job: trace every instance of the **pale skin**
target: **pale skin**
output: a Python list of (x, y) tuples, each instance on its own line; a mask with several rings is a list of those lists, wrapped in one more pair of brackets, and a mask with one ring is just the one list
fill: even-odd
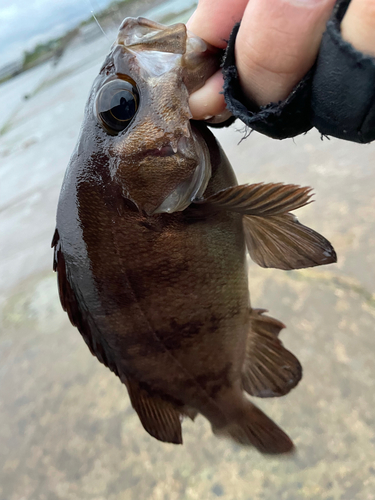
[[(218, 48), (224, 48), (235, 23), (241, 20), (241, 26), (236, 40), (235, 53), (237, 67), (241, 84), (245, 94), (259, 106), (285, 99), (293, 88), (314, 64), (325, 27), (334, 6), (336, 0), (199, 0), (198, 7), (188, 23), (188, 29)], [(341, 24), (341, 35), (358, 50), (375, 57), (375, 0), (352, 0)], [(223, 79), (220, 70), (210, 78), (203, 87), (191, 96), (189, 104), (194, 119), (202, 119), (222, 113), (226, 107), (222, 93)]]

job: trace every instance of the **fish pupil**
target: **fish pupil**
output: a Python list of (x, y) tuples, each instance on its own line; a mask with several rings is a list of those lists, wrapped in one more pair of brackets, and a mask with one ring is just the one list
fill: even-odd
[(136, 103), (135, 99), (133, 95), (130, 91), (124, 90), (116, 93), (114, 97), (112, 98), (111, 103), (110, 113), (112, 114), (113, 118), (119, 121), (127, 121), (131, 119), (135, 115), (136, 109)]

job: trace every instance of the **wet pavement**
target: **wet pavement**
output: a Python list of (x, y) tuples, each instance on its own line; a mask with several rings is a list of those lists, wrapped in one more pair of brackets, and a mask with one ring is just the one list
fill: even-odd
[[(92, 357), (76, 329), (71, 326), (58, 301), (50, 244), (53, 233), (56, 205), (62, 178), (77, 137), (89, 88), (107, 48), (105, 39), (92, 42), (89, 46), (73, 47), (69, 57), (53, 70), (47, 65), (1, 86), (0, 123), (0, 309), (0, 500), (184, 500), (203, 499), (246, 500), (275, 499), (374, 500), (375, 496), (375, 144), (364, 146), (332, 139), (321, 141), (316, 130), (296, 139), (278, 142), (255, 133), (237, 145), (243, 135), (240, 124), (216, 133), (236, 171), (240, 182), (281, 181), (314, 186), (316, 202), (298, 211), (299, 220), (327, 236), (338, 253), (338, 264), (308, 270), (288, 272), (261, 269), (249, 262), (249, 278), (253, 306), (265, 308), (288, 326), (282, 333), (283, 342), (299, 357), (305, 374), (298, 387), (284, 398), (256, 402), (290, 434), (297, 446), (297, 453), (291, 458), (266, 458), (253, 451), (213, 437), (208, 423), (203, 418), (183, 423), (184, 447), (159, 443), (146, 434), (131, 407), (126, 390), (115, 376)], [(18, 97), (32, 93), (26, 101)]]

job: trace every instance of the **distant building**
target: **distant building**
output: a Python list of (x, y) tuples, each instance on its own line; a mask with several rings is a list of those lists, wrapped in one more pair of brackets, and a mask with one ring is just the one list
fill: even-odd
[(1, 67), (0, 68), (0, 80), (5, 79), (3, 78), (11, 77), (16, 75), (21, 71), (22, 67), (22, 62), (20, 59), (19, 61), (15, 61), (7, 64)]

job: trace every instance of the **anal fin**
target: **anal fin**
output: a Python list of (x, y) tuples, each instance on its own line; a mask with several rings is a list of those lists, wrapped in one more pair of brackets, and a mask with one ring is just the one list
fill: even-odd
[(245, 358), (242, 373), (242, 382), (244, 390), (250, 395), (264, 398), (282, 396), (286, 394), (297, 385), (302, 376), (302, 368), (298, 360), (293, 354), (283, 347), (282, 343), (278, 338), (278, 332), (285, 327), (282, 323), (273, 318), (263, 315), (263, 310), (252, 309), (251, 314), (251, 328), (248, 335)]
[(132, 405), (136, 412), (145, 430), (152, 436), (161, 441), (176, 444), (182, 444), (181, 414), (177, 408), (171, 403), (163, 399), (157, 395), (151, 395), (145, 390), (139, 387), (139, 383), (127, 379), (126, 384)]

